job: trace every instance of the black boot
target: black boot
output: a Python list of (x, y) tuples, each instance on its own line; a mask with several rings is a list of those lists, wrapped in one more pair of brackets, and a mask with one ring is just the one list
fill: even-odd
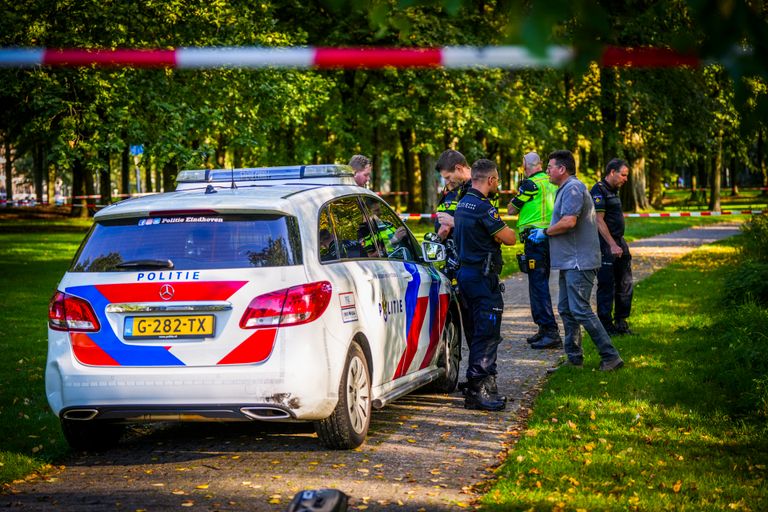
[(628, 325), (625, 318), (624, 319), (616, 320), (615, 325), (615, 333), (619, 335), (629, 335), (633, 334)]
[(484, 381), (484, 385), (491, 396), (496, 398), (501, 401), (506, 405), (507, 401), (507, 396), (498, 394), (498, 389), (495, 375), (489, 375)]
[(531, 344), (531, 348), (536, 349), (553, 349), (562, 347), (562, 340), (558, 331), (557, 328), (552, 328), (547, 330), (546, 329), (544, 336), (540, 340), (535, 343)]
[(545, 329), (541, 326), (538, 326), (538, 330), (536, 334), (527, 338), (526, 339), (526, 340), (528, 344), (532, 344), (538, 341), (543, 337), (545, 333)]
[(506, 404), (495, 396), (490, 394), (487, 388), (484, 384), (484, 379), (471, 379), (465, 394), (465, 408), (468, 409), (492, 411), (499, 411), (504, 409)]

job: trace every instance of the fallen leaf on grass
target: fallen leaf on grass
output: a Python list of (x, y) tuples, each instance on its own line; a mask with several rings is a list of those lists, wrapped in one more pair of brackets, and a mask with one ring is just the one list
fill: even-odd
[(196, 489), (208, 489), (209, 485), (210, 484), (201, 484), (196, 486)]
[(673, 486), (672, 488), (675, 493), (679, 493), (681, 489), (682, 485), (682, 481), (680, 480), (678, 480)]

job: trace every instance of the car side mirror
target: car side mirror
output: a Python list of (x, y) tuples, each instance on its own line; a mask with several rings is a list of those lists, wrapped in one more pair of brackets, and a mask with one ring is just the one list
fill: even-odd
[(423, 256), (425, 261), (430, 262), (438, 262), (445, 261), (446, 257), (446, 249), (444, 245), (440, 243), (429, 241), (424, 241), (421, 243)]

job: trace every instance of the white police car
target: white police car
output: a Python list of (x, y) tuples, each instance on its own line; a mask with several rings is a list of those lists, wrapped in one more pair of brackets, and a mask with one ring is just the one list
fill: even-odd
[(101, 449), (116, 443), (127, 423), (152, 421), (223, 420), (314, 421), (320, 440), (330, 448), (352, 448), (364, 442), (372, 410), (426, 384), (445, 392), (454, 390), (458, 376), (461, 319), (448, 280), (431, 265), (444, 258), (443, 246), (430, 242), (419, 243), (389, 206), (368, 190), (355, 186), (347, 166), (322, 165), (258, 169), (182, 171), (177, 191), (124, 201), (97, 212), (93, 225), (51, 300), (49, 314), (49, 350), (46, 371), (46, 391), (50, 406), (60, 418), (66, 439), (76, 449)]

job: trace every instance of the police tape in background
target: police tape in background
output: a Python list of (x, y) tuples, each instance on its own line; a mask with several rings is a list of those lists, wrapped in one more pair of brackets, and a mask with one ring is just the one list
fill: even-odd
[[(360, 47), (335, 48), (321, 47), (185, 47), (174, 49), (112, 49), (0, 48), (0, 67), (79, 66), (196, 69), (225, 68), (294, 68), (298, 69), (323, 68), (441, 68), (457, 69), (490, 68), (516, 69), (529, 68), (557, 68), (574, 63), (576, 52), (573, 48), (562, 46), (550, 46), (541, 53), (535, 53), (523, 46), (493, 46), (483, 47), (457, 46), (436, 48)], [(603, 50), (598, 62), (605, 67), (663, 68), (668, 67), (698, 67), (702, 63), (696, 56), (679, 53), (671, 49), (646, 47), (626, 48), (606, 46)]]
[[(713, 211), (698, 211), (664, 212), (642, 213), (625, 213), (624, 218), (643, 217), (693, 217), (714, 216), (737, 215), (758, 215), (766, 212), (763, 210), (730, 210), (721, 212)], [(428, 219), (435, 220), (438, 215), (425, 213), (421, 214), (415, 213), (400, 214), (402, 221)], [(517, 219), (517, 216), (501, 215), (502, 220), (510, 220)]]

